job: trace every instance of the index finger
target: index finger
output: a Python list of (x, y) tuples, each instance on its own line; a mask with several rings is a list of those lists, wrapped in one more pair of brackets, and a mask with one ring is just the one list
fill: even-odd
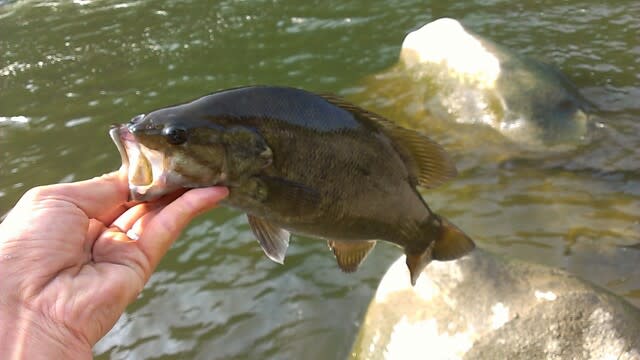
[[(221, 187), (190, 189), (172, 202), (170, 197), (163, 199), (155, 204), (156, 208), (144, 214), (139, 219), (136, 215), (127, 213), (123, 214), (123, 222), (134, 222), (132, 227), (121, 228), (116, 226), (109, 228), (100, 235), (93, 247), (93, 261), (124, 265), (134, 270), (145, 283), (161, 259), (189, 222), (199, 214), (216, 206), (218, 202), (228, 195), (228, 189)], [(131, 230), (139, 236), (138, 240), (134, 241), (127, 235)], [(132, 289), (122, 289), (127, 292)], [(137, 293), (140, 289), (133, 289)], [(125, 219), (130, 216), (134, 218)]]
[(88, 218), (94, 218), (108, 225), (118, 216), (127, 209), (126, 204), (128, 200), (128, 185), (126, 174), (121, 171), (116, 171), (92, 179), (71, 183), (67, 183), (44, 186), (38, 189), (38, 193), (35, 197), (55, 197), (72, 203), (82, 210), (86, 214)]
[[(190, 221), (203, 212), (212, 209), (229, 194), (228, 188), (217, 186), (215, 187), (201, 188), (189, 190), (170, 203), (155, 212), (154, 216), (146, 217), (141, 218), (134, 226), (133, 230), (141, 234), (140, 239), (137, 243), (140, 248), (145, 254), (153, 270), (160, 260)], [(134, 227), (138, 225), (138, 230)]]

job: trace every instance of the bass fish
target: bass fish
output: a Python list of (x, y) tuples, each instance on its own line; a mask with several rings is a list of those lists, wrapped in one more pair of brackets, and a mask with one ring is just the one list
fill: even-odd
[(165, 108), (134, 117), (129, 123), (111, 128), (110, 133), (127, 168), (131, 199), (141, 201), (149, 201), (180, 189), (219, 185), (228, 187), (230, 196), (222, 203), (247, 213), (248, 223), (266, 255), (277, 263), (283, 263), (291, 232), (325, 239), (336, 257), (338, 265), (345, 272), (355, 271), (379, 239), (404, 247), (412, 285), (431, 260), (453, 260), (465, 255), (475, 247), (471, 239), (446, 219), (432, 212), (416, 188), (433, 188), (456, 176), (455, 166), (443, 148), (423, 134), (400, 127), (380, 116), (331, 95), (320, 95), (292, 87), (252, 86), (220, 91), (185, 104)]

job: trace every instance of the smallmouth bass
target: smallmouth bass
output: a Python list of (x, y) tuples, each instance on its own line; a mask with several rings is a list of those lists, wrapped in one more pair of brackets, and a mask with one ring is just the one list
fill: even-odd
[(475, 248), (473, 241), (453, 224), (431, 211), (415, 187), (433, 188), (455, 176), (457, 171), (444, 149), (424, 135), (398, 126), (386, 119), (334, 96), (317, 94), (294, 88), (267, 86), (251, 86), (220, 91), (185, 104), (165, 108), (134, 117), (129, 123), (111, 128), (110, 133), (128, 170), (131, 199), (149, 201), (180, 189), (219, 185), (229, 187), (229, 197), (222, 203), (247, 213), (248, 222), (266, 255), (277, 263), (283, 263), (291, 232), (326, 239), (342, 271), (354, 272), (379, 239), (404, 247), (412, 285), (431, 260), (454, 260)]

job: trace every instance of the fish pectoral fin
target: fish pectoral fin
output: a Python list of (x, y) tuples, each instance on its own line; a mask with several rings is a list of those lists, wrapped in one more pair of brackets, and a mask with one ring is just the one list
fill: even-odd
[(251, 228), (267, 257), (280, 264), (283, 264), (290, 238), (290, 232), (278, 227), (263, 219), (247, 214), (248, 221)]
[(357, 270), (358, 266), (362, 263), (376, 243), (376, 240), (359, 240), (351, 241), (329, 240), (328, 245), (334, 254), (336, 258), (338, 265), (343, 272), (353, 272)]
[(440, 235), (436, 240), (432, 252), (432, 258), (435, 260), (444, 261), (457, 259), (467, 254), (475, 248), (475, 243), (463, 232), (450, 222), (444, 218), (440, 216), (441, 226)]
[(278, 177), (264, 176), (259, 176), (258, 179), (264, 184), (267, 194), (263, 201), (270, 209), (279, 214), (285, 216), (306, 216), (316, 212), (320, 202), (320, 194), (314, 189), (303, 184)]

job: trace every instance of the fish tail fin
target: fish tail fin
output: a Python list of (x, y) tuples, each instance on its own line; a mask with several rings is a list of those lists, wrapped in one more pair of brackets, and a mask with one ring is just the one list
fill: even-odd
[[(415, 285), (418, 278), (421, 273), (431, 260), (447, 261), (457, 259), (467, 254), (475, 248), (474, 242), (461, 230), (446, 219), (435, 214), (432, 214), (428, 221), (421, 227), (420, 236), (422, 237), (420, 243), (427, 244), (421, 248), (415, 246), (405, 247), (406, 263), (410, 272), (411, 284)], [(414, 244), (419, 242), (411, 242)]]

